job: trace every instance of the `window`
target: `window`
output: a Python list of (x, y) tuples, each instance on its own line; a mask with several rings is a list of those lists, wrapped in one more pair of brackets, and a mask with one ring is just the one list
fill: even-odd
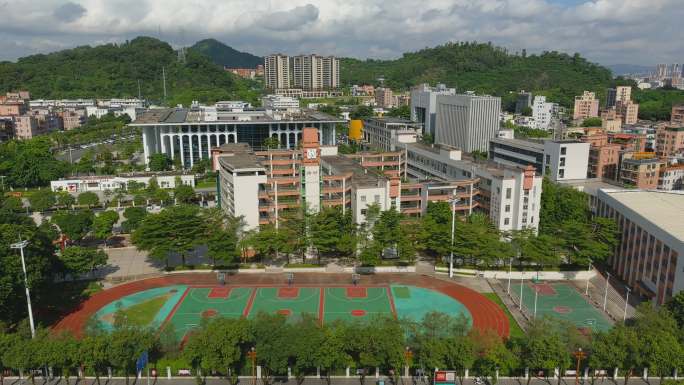
[(560, 169), (558, 173), (558, 175), (559, 179), (563, 179), (564, 177), (564, 169)]
[(561, 147), (560, 150), (560, 154), (562, 155), (566, 155), (567, 149), (566, 147)]
[(365, 216), (367, 212), (367, 209), (362, 209), (361, 212), (361, 214)]
[(366, 202), (366, 197), (367, 196), (363, 195), (361, 196), (360, 197), (360, 201), (362, 202)]
[(375, 195), (374, 198), (374, 202), (376, 203), (380, 203), (380, 195)]
[(510, 212), (510, 205), (506, 205), (505, 208), (505, 212), (508, 212), (506, 213)]
[(561, 157), (560, 160), (560, 167), (564, 167), (565, 165), (565, 157)]
[(511, 188), (507, 188), (506, 191), (506, 199), (511, 199), (512, 194), (512, 190)]
[(510, 221), (510, 220), (509, 218), (505, 218), (504, 221), (504, 225), (509, 225)]
[(546, 162), (547, 164), (551, 162), (551, 158), (550, 155), (546, 155)]

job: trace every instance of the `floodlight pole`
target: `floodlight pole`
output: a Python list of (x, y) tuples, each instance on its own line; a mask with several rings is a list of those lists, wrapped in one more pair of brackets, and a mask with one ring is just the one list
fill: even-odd
[(522, 313), (523, 300), (523, 296), (524, 276), (524, 271), (521, 271), (520, 290), (520, 299), (519, 297), (520, 302), (519, 306)]
[(35, 328), (32, 310), (30, 295), (28, 284), (27, 272), (26, 267), (24, 253), (24, 248), (28, 245), (28, 241), (20, 238), (19, 242), (11, 244), (10, 247), (14, 249), (19, 249), (20, 251), (23, 272), (24, 274), (24, 279), (28, 311), (31, 332), (32, 338), (35, 338)]
[(626, 291), (626, 296), (624, 309), (623, 316), (623, 321), (627, 320), (626, 319), (628, 303), (630, 293), (631, 289), (628, 287), (626, 287), (627, 293)]
[(607, 273), (604, 296), (603, 310), (604, 312), (606, 311), (607, 301), (608, 290), (609, 282), (611, 274), (609, 273)]
[[(586, 284), (585, 294), (588, 298), (589, 294), (589, 287), (590, 275), (589, 273), (587, 277)], [(591, 259), (589, 259), (589, 263), (588, 272), (590, 273), (592, 270), (592, 263)]]
[(449, 263), (449, 278), (453, 278), (453, 262), (454, 258), (453, 251), (455, 235), (455, 219), (456, 204), (458, 200), (455, 196), (450, 199), (450, 203), (452, 203), (452, 207), (451, 240), (450, 256)]
[(538, 291), (539, 290), (535, 287), (534, 307), (533, 318), (534, 319), (536, 319), (537, 309)]
[(509, 270), (507, 288), (507, 294), (511, 295), (510, 294), (511, 283), (512, 269), (512, 262), (513, 258), (510, 258), (509, 261)]

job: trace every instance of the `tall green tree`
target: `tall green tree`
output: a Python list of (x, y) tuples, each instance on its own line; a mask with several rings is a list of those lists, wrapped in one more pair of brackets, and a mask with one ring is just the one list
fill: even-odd
[(69, 246), (62, 251), (59, 257), (60, 260), (68, 272), (77, 276), (91, 272), (95, 269), (106, 265), (108, 259), (106, 254), (101, 250), (77, 246)]
[(198, 206), (180, 205), (167, 208), (156, 214), (150, 214), (145, 217), (132, 235), (132, 241), (139, 249), (148, 251), (152, 258), (165, 262), (167, 266), (170, 253), (174, 252), (180, 254), (184, 266), (187, 253), (202, 243), (206, 227), (199, 214)]
[(79, 204), (82, 205), (88, 206), (89, 208), (91, 207), (99, 204), (99, 198), (97, 194), (93, 192), (84, 192), (80, 194), (79, 194), (77, 199)]
[(172, 162), (171, 158), (167, 155), (162, 153), (155, 153), (157, 154), (152, 154), (149, 158), (148, 162), (148, 166), (151, 171), (159, 172), (160, 171), (168, 171), (172, 169)]
[(174, 193), (173, 195), (175, 200), (180, 204), (185, 204), (189, 203), (194, 199), (195, 195), (194, 189), (190, 185), (180, 184), (174, 189)]
[(147, 215), (148, 213), (144, 207), (128, 207), (124, 210), (123, 215), (125, 219), (122, 223), (122, 230), (127, 233), (129, 233), (136, 229), (138, 226)]
[(92, 370), (95, 375), (96, 383), (100, 385), (100, 375), (105, 373), (110, 364), (110, 361), (108, 353), (109, 347), (109, 335), (102, 333), (100, 334), (88, 335), (84, 338), (82, 340), (79, 347), (79, 357), (83, 366)]
[(120, 326), (115, 325), (115, 329), (111, 334), (109, 338), (109, 360), (113, 367), (122, 371), (126, 379), (126, 385), (129, 385), (129, 376), (134, 373), (136, 361), (143, 352), (151, 350), (154, 346), (155, 342), (153, 331), (140, 329), (124, 325)]
[(229, 265), (233, 264), (239, 261), (240, 253), (238, 249), (238, 235), (244, 231), (244, 221), (240, 218), (227, 217), (220, 208), (211, 209), (203, 210), (201, 215), (206, 227), (206, 231), (203, 235), (206, 243), (209, 255), (212, 259), (212, 262), (215, 266), (217, 260), (224, 264)]
[(67, 211), (58, 211), (52, 216), (51, 221), (57, 225), (62, 233), (66, 235), (70, 239), (74, 241), (78, 241), (82, 239), (91, 231), (94, 219), (94, 213), (90, 210), (81, 210), (73, 212)]
[(42, 189), (37, 191), (30, 195), (28, 199), (32, 209), (35, 211), (42, 212), (47, 210), (53, 207), (56, 203), (56, 199), (55, 194), (49, 189)]
[(618, 324), (608, 331), (600, 333), (596, 336), (592, 346), (592, 351), (589, 357), (589, 365), (593, 368), (619, 368), (623, 370), (625, 374), (625, 385), (627, 384), (635, 369), (639, 367), (642, 363), (641, 356), (641, 343), (640, 338), (635, 329), (628, 327), (623, 324)]
[(93, 234), (98, 238), (103, 240), (106, 248), (106, 241), (112, 234), (113, 229), (114, 225), (118, 222), (119, 218), (119, 214), (115, 211), (108, 210), (102, 212), (93, 219), (93, 223), (92, 228)]

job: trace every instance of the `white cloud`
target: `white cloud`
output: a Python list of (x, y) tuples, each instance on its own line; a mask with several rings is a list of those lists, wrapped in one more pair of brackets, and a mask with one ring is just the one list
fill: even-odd
[(274, 52), (299, 53), (308, 51), (358, 57), (396, 57), (405, 52), (456, 40), (490, 41), (516, 52), (524, 48), (529, 52), (556, 50), (572, 53), (579, 52), (597, 62), (646, 64), (683, 61), (679, 25), (684, 16), (681, 0), (586, 0), (582, 2), (563, 0), (376, 0), (200, 0), (54, 0), (10, 1), (0, 0), (0, 13), (4, 16), (0, 28), (0, 59), (14, 59), (18, 56), (96, 42), (122, 41), (140, 35), (160, 36), (175, 45), (188, 45), (201, 38), (214, 37), (236, 48), (262, 55)]

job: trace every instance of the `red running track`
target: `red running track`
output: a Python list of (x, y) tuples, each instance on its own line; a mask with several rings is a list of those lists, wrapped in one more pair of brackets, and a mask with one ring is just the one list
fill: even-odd
[[(411, 285), (435, 290), (451, 297), (462, 303), (470, 312), (473, 322), (473, 327), (481, 331), (494, 330), (502, 337), (508, 337), (510, 330), (508, 320), (503, 310), (496, 304), (478, 292), (455, 283), (429, 276), (413, 274), (376, 274), (372, 275), (362, 275), (359, 285), (374, 286), (397, 284)], [(184, 274), (173, 274), (126, 283), (95, 294), (81, 304), (77, 310), (63, 318), (52, 329), (56, 331), (70, 331), (77, 336), (81, 336), (87, 322), (100, 308), (123, 297), (143, 290), (170, 285), (213, 286), (218, 285), (215, 273), (188, 273)], [(254, 286), (286, 287), (288, 283), (284, 274), (238, 274), (230, 276), (226, 283), (227, 286), (256, 287)], [(321, 287), (350, 285), (350, 274), (314, 273), (297, 273), (295, 279), (298, 287)]]

